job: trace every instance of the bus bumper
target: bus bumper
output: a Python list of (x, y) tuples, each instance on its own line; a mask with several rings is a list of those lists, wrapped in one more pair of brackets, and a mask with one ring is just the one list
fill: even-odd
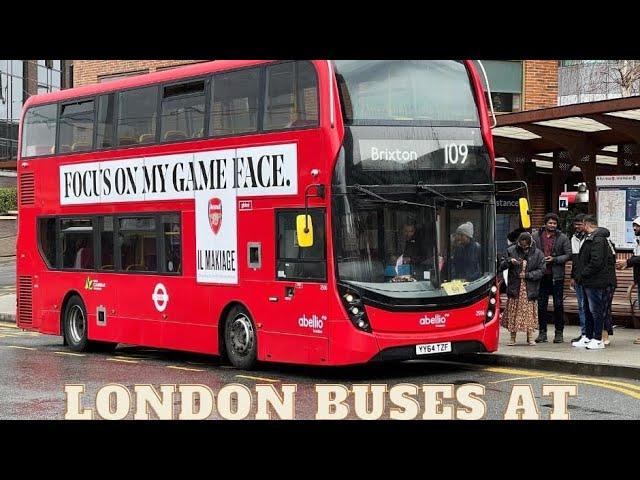
[[(459, 329), (427, 334), (389, 333), (369, 333), (358, 331), (348, 322), (341, 322), (333, 327), (337, 330), (342, 330), (339, 335), (345, 340), (338, 343), (346, 347), (340, 348), (336, 347), (337, 342), (332, 342), (329, 363), (333, 365), (344, 365), (383, 361), (393, 361), (419, 359), (429, 359), (445, 355), (496, 351), (498, 347), (499, 323), (497, 314), (494, 319), (486, 323), (479, 323), (472, 326)], [(434, 354), (420, 355), (416, 354), (416, 345), (430, 343), (439, 343), (441, 342), (451, 342), (452, 352), (444, 354)]]

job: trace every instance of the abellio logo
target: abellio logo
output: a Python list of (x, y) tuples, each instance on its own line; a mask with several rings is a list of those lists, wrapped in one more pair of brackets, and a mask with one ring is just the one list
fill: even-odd
[(303, 314), (303, 316), (298, 318), (298, 323), (300, 327), (304, 328), (308, 328), (312, 329), (313, 333), (322, 333), (324, 322), (327, 318), (326, 315), (319, 316), (314, 314), (309, 317)]
[(430, 317), (426, 316), (419, 318), (419, 324), (422, 326), (428, 326), (445, 327), (446, 325), (447, 318), (450, 314), (445, 314), (445, 317), (439, 314), (435, 314), (437, 315)]

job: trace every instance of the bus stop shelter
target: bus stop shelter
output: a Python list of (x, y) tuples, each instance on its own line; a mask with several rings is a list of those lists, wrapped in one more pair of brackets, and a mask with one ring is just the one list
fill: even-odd
[(609, 175), (640, 174), (640, 96), (540, 109), (501, 115), (497, 117), (497, 126), (493, 131), (497, 163), (497, 180), (525, 180), (530, 189), (534, 225), (540, 225), (545, 211), (558, 211), (558, 200), (570, 176), (574, 178), (582, 176), (581, 181), (586, 183), (589, 193), (588, 212), (596, 214), (596, 175)]

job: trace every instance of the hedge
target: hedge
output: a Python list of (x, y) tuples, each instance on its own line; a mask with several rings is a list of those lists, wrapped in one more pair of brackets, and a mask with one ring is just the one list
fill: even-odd
[(12, 210), (17, 210), (17, 188), (0, 188), (0, 212), (5, 213)]

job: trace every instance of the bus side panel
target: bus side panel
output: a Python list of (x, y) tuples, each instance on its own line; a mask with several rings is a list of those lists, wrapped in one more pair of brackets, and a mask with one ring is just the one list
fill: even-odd
[(261, 331), (258, 337), (258, 359), (264, 361), (275, 361), (287, 363), (322, 365), (327, 365), (328, 349), (328, 339), (321, 337), (312, 337), (304, 335), (285, 334), (281, 333)]

